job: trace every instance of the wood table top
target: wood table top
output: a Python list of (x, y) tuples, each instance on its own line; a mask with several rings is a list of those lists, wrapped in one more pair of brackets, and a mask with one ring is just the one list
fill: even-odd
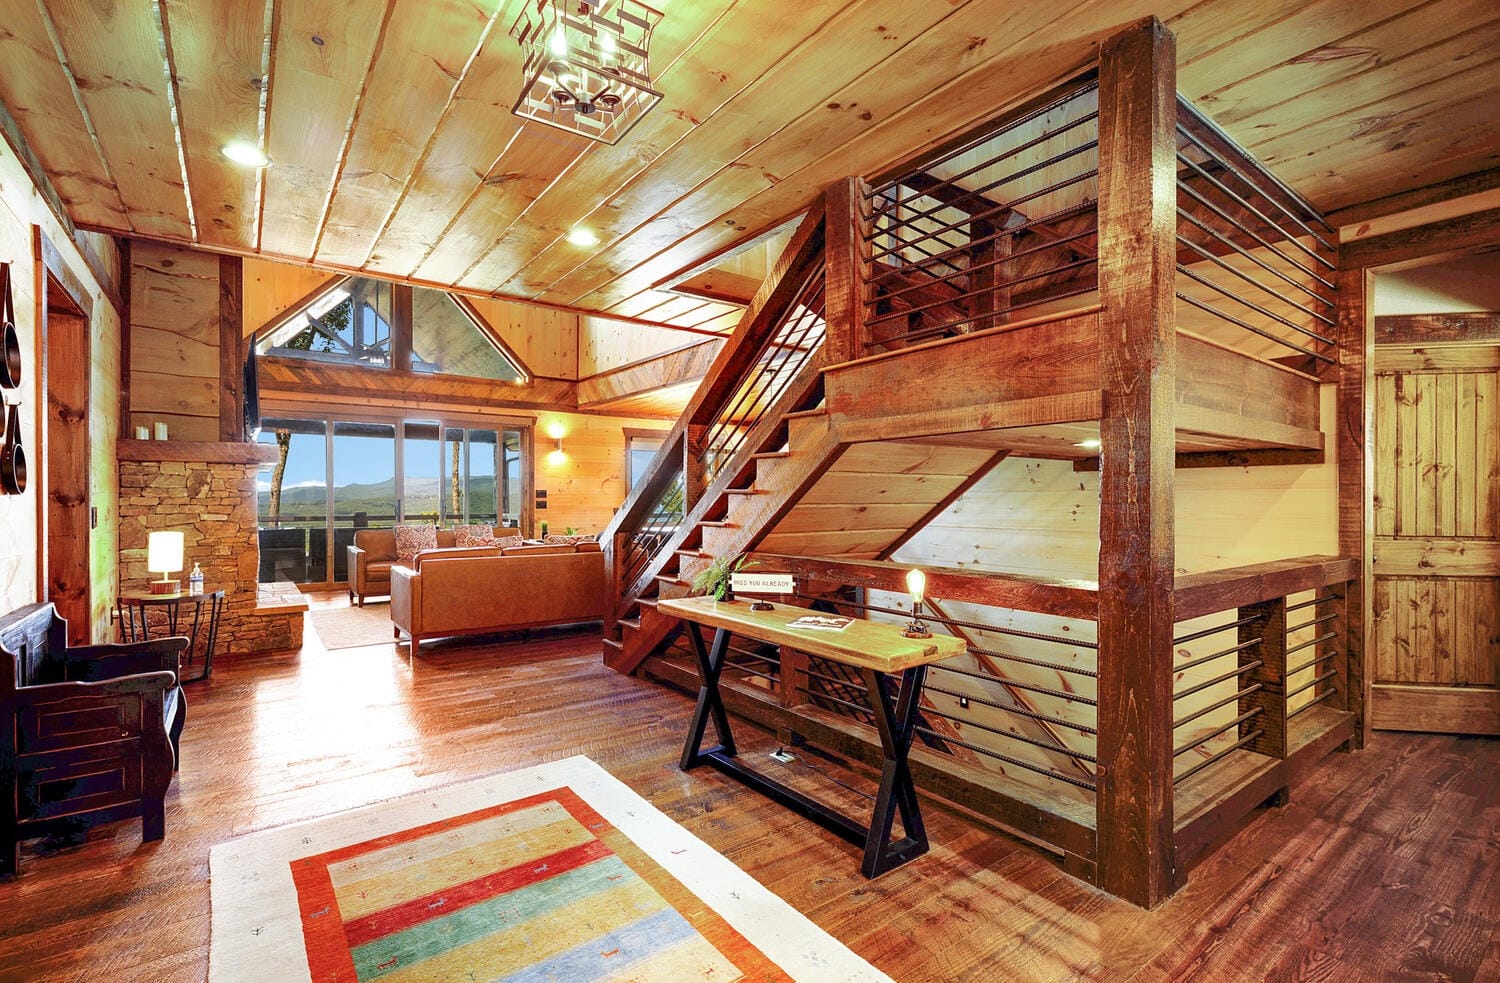
[(662, 599), (657, 602), (657, 609), (663, 613), (717, 628), (726, 628), (733, 632), (853, 666), (885, 672), (898, 672), (912, 667), (939, 662), (962, 654), (966, 649), (966, 643), (955, 637), (937, 634), (925, 639), (905, 638), (899, 625), (856, 619), (843, 630), (793, 629), (786, 626), (797, 618), (816, 613), (804, 608), (781, 604), (769, 611), (751, 611), (749, 601), (741, 599), (731, 602), (716, 601), (707, 597)]

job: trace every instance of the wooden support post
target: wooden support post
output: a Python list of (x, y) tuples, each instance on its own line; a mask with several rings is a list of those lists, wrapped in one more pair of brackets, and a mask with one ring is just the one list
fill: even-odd
[(1358, 575), (1348, 583), (1345, 598), (1345, 632), (1344, 669), (1346, 709), (1355, 714), (1354, 750), (1364, 747), (1371, 735), (1369, 708), (1370, 681), (1365, 672), (1365, 654), (1370, 635), (1373, 530), (1372, 463), (1367, 444), (1371, 437), (1371, 348), (1373, 341), (1373, 320), (1368, 302), (1373, 292), (1373, 274), (1359, 265), (1346, 269), (1347, 258), (1341, 246), (1340, 269), (1337, 274), (1339, 362), (1336, 413), (1336, 441), (1339, 553), (1356, 559)]
[(992, 327), (1009, 319), (1009, 314), (996, 315), (996, 311), (1010, 306), (1012, 287), (996, 287), (996, 283), (1005, 283), (1011, 279), (1011, 263), (1005, 259), (1012, 252), (1013, 242), (1012, 237), (989, 238), (996, 233), (996, 226), (988, 220), (980, 219), (969, 222), (969, 237), (975, 244), (969, 248), (969, 288), (974, 294), (970, 302), (974, 316), (971, 330), (978, 331)]
[(870, 246), (866, 239), (871, 225), (866, 198), (868, 188), (861, 179), (855, 177), (830, 184), (825, 191), (826, 239), (826, 276), (825, 295), (827, 331), (824, 344), (826, 364), (842, 364), (866, 354), (866, 274), (869, 266)]
[(1098, 650), (1099, 676), (1098, 741), (1101, 776), (1097, 800), (1098, 882), (1108, 892), (1148, 908), (1162, 902), (1173, 889), (1172, 692), (1174, 539), (1173, 492), (1175, 353), (1174, 316), (1175, 258), (1175, 38), (1153, 17), (1111, 38), (1100, 50), (1100, 246), (1102, 419)]
[(219, 351), (220, 370), (219, 441), (239, 442), (246, 440), (244, 408), (244, 377), (245, 357), (242, 310), (243, 290), (243, 260), (236, 256), (220, 256), (219, 261)]
[(393, 284), (391, 288), (392, 292), (392, 320), (390, 340), (391, 371), (399, 373), (412, 373), (413, 337), (413, 288), (404, 284)]
[(1250, 751), (1283, 760), (1287, 754), (1286, 673), (1286, 603), (1284, 597), (1238, 608), (1237, 619), (1253, 619), (1239, 627), (1238, 640), (1241, 644), (1260, 638), (1260, 644), (1243, 649), (1238, 657), (1241, 668), (1259, 662), (1260, 666), (1240, 677), (1240, 689), (1259, 682), (1261, 689), (1239, 699), (1238, 714), (1243, 715), (1258, 707), (1262, 712), (1240, 724), (1238, 738), (1244, 738), (1256, 730), (1262, 731), (1261, 735), (1245, 747)]

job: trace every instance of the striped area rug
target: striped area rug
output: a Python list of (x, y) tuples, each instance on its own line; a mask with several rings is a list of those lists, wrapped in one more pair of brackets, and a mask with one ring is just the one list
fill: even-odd
[(210, 979), (219, 983), (246, 981), (467, 981), (888, 980), (883, 975), (591, 761), (579, 756), (247, 836), (212, 848), (210, 860), (212, 912)]

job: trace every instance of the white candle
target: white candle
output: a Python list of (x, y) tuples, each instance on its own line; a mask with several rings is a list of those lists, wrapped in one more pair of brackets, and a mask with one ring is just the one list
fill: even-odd
[(168, 434), (167, 425), (163, 422), (155, 422), (154, 427), (154, 435), (156, 440), (168, 440)]

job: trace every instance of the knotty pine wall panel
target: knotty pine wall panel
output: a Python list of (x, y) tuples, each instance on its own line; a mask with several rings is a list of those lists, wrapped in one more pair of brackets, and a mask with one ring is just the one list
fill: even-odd
[(242, 308), (243, 332), (247, 337), (307, 297), (337, 274), (314, 268), (250, 258), (243, 260), (242, 284), (243, 288)]
[[(536, 468), (536, 489), (547, 491), (548, 509), (536, 511), (537, 524), (546, 519), (551, 533), (562, 534), (570, 525), (581, 533), (601, 533), (627, 495), (625, 428), (665, 430), (662, 420), (551, 412), (539, 414), (535, 434)], [(564, 430), (564, 452), (558, 454), (548, 428), (559, 422)]]
[[(1099, 473), (1073, 471), (1069, 462), (1014, 458), (1004, 461), (896, 554), (896, 561), (915, 565), (946, 566), (1092, 581), (1098, 578)], [(1182, 574), (1314, 553), (1336, 554), (1336, 467), (1332, 451), (1322, 465), (1176, 470), (1176, 568)], [(1094, 622), (939, 601), (949, 616), (1087, 643), (1097, 641)], [(1008, 704), (1018, 699), (1031, 708), (1065, 720), (1091, 725), (1094, 709), (1074, 699), (1002, 687), (938, 672), (950, 689)], [(981, 647), (1086, 670), (1096, 670), (1095, 650), (1085, 645), (1039, 641), (980, 631), (974, 637)], [(1097, 697), (1093, 678), (1006, 661), (992, 661), (1005, 678), (1086, 699)], [(983, 767), (1072, 799), (1080, 794), (1074, 787), (988, 758)], [(1176, 648), (1180, 663), (1235, 643), (1225, 632)], [(976, 724), (1017, 727), (1021, 718), (973, 702), (966, 712)], [(1179, 744), (1232, 720), (1233, 706), (1179, 729)], [(1227, 682), (1180, 701), (1179, 717), (1234, 693)], [(1041, 766), (1057, 768), (1055, 755), (1011, 741), (1005, 752)], [(1056, 739), (1076, 751), (1095, 752), (1093, 736), (1055, 726)], [(1211, 663), (1178, 676), (1179, 689), (1226, 671), (1227, 665)], [(1334, 387), (1323, 387), (1321, 414), (1325, 434), (1332, 430)], [(1178, 758), (1177, 768), (1185, 769), (1218, 749), (1221, 740)], [(1179, 624), (1180, 635), (1232, 619), (1229, 614)], [(873, 603), (896, 607), (906, 604), (904, 596), (872, 594)], [(1292, 634), (1292, 645), (1311, 637), (1310, 630)]]
[(131, 332), (130, 428), (167, 423), (170, 440), (215, 441), (219, 440), (219, 256), (209, 253), (139, 240), (132, 243), (130, 288)]
[(708, 337), (703, 334), (620, 321), (604, 317), (583, 316), (580, 320), (577, 377), (581, 379), (625, 365), (704, 341)]

